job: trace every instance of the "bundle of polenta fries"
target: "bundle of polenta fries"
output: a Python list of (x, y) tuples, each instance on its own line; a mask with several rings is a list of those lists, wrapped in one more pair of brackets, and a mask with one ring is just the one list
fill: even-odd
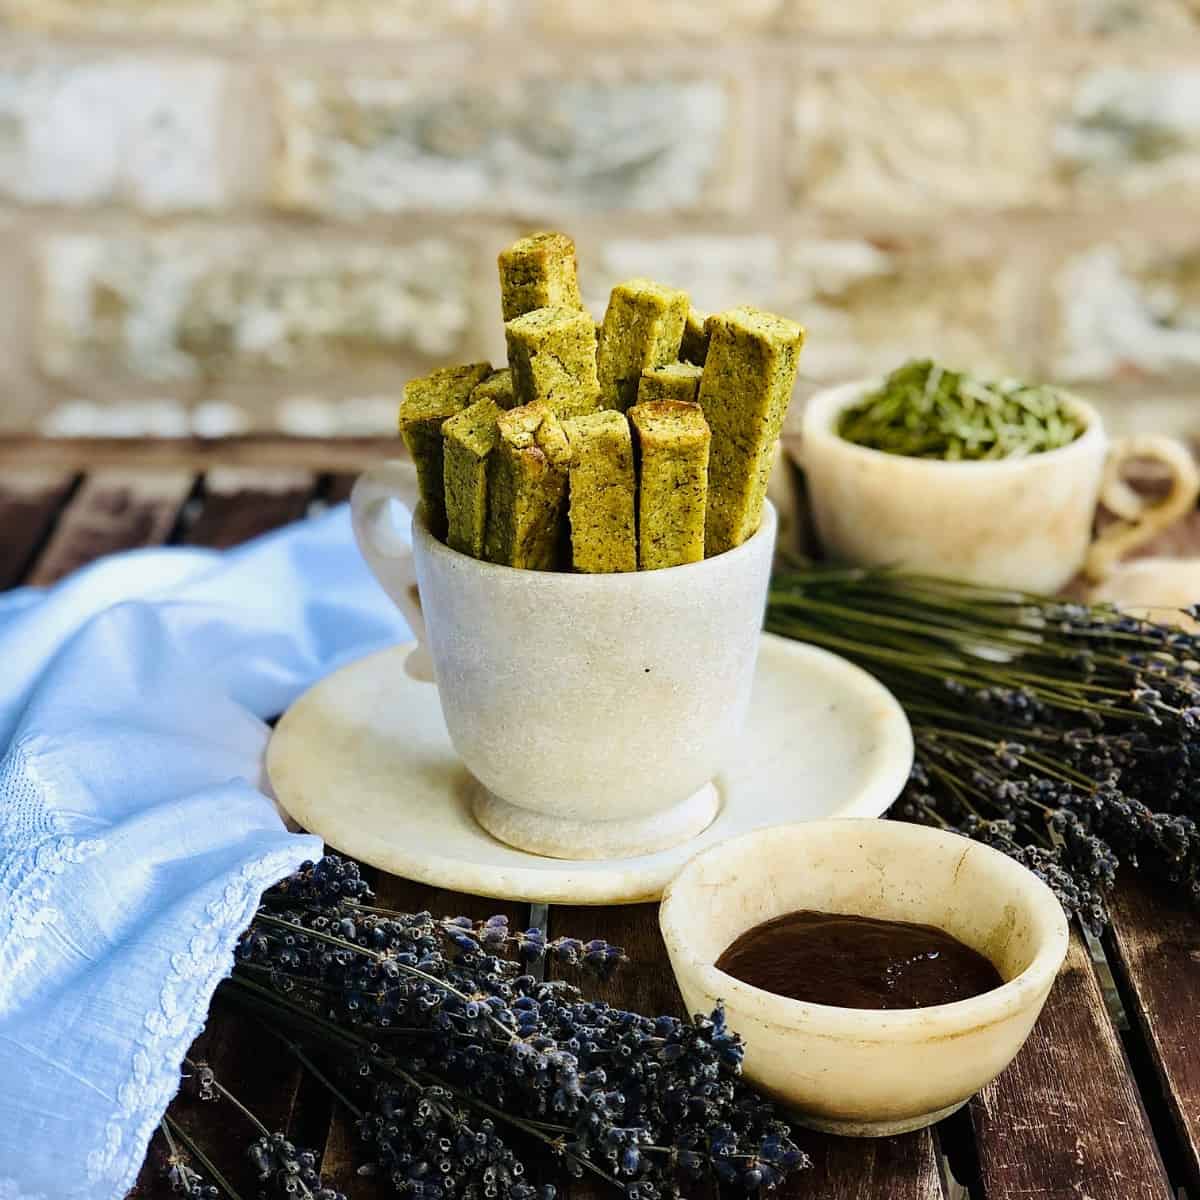
[(654, 569), (694, 562), (738, 546), (757, 530), (779, 433), (791, 398), (804, 331), (791, 320), (744, 306), (706, 317), (692, 310), (687, 293), (639, 278), (614, 287), (603, 321), (598, 327), (580, 300), (574, 242), (562, 233), (538, 233), (515, 242), (498, 257), (509, 366), (495, 371), (488, 362), (443, 368), (406, 384), (399, 414), (399, 428), (416, 465), (425, 518), (433, 531), (457, 551), (511, 567), (596, 573)]

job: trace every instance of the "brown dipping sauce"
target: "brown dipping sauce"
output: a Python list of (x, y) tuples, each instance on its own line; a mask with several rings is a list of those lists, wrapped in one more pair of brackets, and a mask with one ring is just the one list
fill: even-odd
[(922, 1008), (967, 999), (1001, 986), (1004, 981), (991, 960), (934, 926), (804, 910), (776, 918), (747, 931), (723, 952), (715, 966), (747, 984), (785, 997), (817, 1004), (850, 1008), (884, 1010)]

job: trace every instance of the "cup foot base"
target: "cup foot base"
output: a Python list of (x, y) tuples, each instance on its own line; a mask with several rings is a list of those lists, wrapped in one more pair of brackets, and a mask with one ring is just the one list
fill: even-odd
[(710, 782), (680, 804), (645, 818), (618, 820), (573, 819), (548, 816), (504, 801), (478, 783), (472, 795), (472, 812), (478, 823), (496, 839), (524, 851), (549, 858), (571, 860), (617, 860), (653, 854), (685, 842), (699, 835), (713, 822), (720, 808), (720, 797), (715, 786)]
[(874, 1122), (869, 1121), (826, 1119), (793, 1111), (790, 1115), (797, 1124), (824, 1133), (845, 1137), (868, 1138), (897, 1136), (925, 1128), (937, 1123), (961, 1109), (968, 1101), (964, 1100), (933, 1112), (912, 1117)]

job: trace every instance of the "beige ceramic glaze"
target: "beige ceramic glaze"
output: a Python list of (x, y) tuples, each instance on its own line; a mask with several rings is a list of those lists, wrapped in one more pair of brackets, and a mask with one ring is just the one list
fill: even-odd
[(1184, 610), (1200, 603), (1200, 559), (1151, 557), (1119, 565), (1101, 584), (1090, 590), (1088, 598), (1095, 603), (1111, 603), (1136, 616), (1162, 624), (1177, 625), (1191, 633), (1200, 633), (1200, 623), (1185, 615)]
[(491, 837), (471, 815), (475, 785), (451, 744), (434, 687), (404, 670), (414, 646), (398, 646), (353, 663), (316, 684), (283, 716), (270, 742), (267, 763), (272, 786), (285, 811), (331, 846), (393, 874), (458, 891), (524, 901), (583, 904), (632, 903), (658, 899), (665, 885), (697, 850), (759, 827), (832, 817), (877, 817), (891, 804), (909, 778), (914, 746), (906, 717), (896, 700), (867, 672), (825, 651), (764, 633), (761, 640), (747, 721), (741, 736), (730, 741), (726, 764), (713, 782), (720, 809), (713, 823), (694, 840), (659, 852), (612, 860), (567, 861), (528, 853)]
[[(1066, 916), (1048, 888), (1007, 856), (958, 836), (898, 821), (818, 821), (752, 833), (707, 850), (689, 863), (664, 893), (660, 920), (669, 955), (689, 1012), (706, 1012), (724, 1000), (730, 1025), (746, 1039), (745, 1074), (813, 1127), (850, 1136), (883, 1136), (923, 1127), (951, 1112), (1007, 1067), (1031, 1031), (1065, 955), (1069, 938)], [(754, 988), (716, 969), (714, 962), (737, 937), (762, 922), (801, 908), (936, 925), (991, 958), (1007, 983), (971, 1000), (919, 1010), (866, 1011), (801, 1003)]]
[[(571, 859), (625, 857), (688, 841), (712, 822), (718, 801), (709, 784), (724, 764), (743, 726), (752, 683), (774, 546), (777, 514), (768, 502), (759, 531), (742, 546), (703, 562), (656, 571), (598, 575), (526, 571), (485, 563), (450, 549), (432, 535), (417, 509), (410, 543), (387, 525), (386, 500), (411, 501), (411, 477), (402, 463), (369, 470), (355, 488), (352, 502), (359, 545), (377, 577), (411, 617), (419, 639), (427, 643), (447, 728), (458, 755), (485, 790), (474, 800), (475, 816), (497, 838), (538, 854)], [(420, 592), (420, 614), (413, 614), (410, 589), (414, 573)]]
[[(1166, 438), (1145, 436), (1110, 447), (1096, 409), (1074, 397), (1066, 398), (1085, 423), (1085, 432), (1069, 446), (1024, 458), (982, 462), (943, 462), (888, 454), (847, 442), (834, 432), (840, 413), (882, 382), (874, 379), (823, 391), (810, 400), (804, 416), (801, 452), (818, 536), (828, 552), (845, 561), (868, 565), (892, 565), (984, 584), (1047, 593), (1062, 589), (1090, 560), (1089, 573), (1103, 576), (1115, 559), (1154, 535), (1196, 502), (1196, 468), (1182, 447)], [(1166, 500), (1149, 506), (1119, 483), (1119, 464), (1133, 457), (1163, 460), (1176, 482)], [(1093, 518), (1102, 485), (1123, 519), (1091, 547)]]

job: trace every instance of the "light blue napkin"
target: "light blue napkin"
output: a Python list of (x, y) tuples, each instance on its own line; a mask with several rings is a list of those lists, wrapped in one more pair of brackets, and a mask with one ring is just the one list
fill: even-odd
[(101, 561), (47, 592), (24, 590), (0, 597), (0, 1131), (0, 1200), (117, 1200), (132, 1185), (161, 1114), (177, 1088), (182, 1056), (203, 1025), (215, 986), (231, 969), (234, 938), (248, 922), (262, 890), (323, 850), (318, 839), (289, 834), (263, 790), (264, 720), (282, 711), (305, 687), (341, 663), (408, 636), (404, 623), (360, 562), (344, 507), (226, 554), (181, 548), (133, 552)]

